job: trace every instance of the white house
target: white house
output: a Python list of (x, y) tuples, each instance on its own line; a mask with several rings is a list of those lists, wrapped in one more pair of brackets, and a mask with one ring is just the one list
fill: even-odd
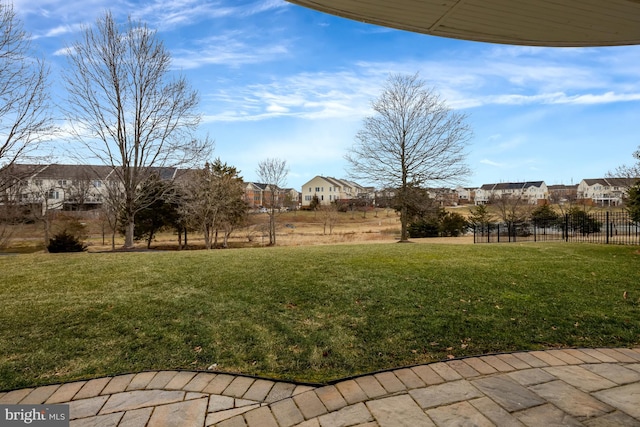
[(590, 199), (596, 204), (611, 206), (615, 206), (621, 204), (626, 197), (628, 189), (636, 183), (639, 179), (629, 178), (598, 178), (596, 179), (583, 179), (578, 186), (577, 195), (578, 199)]
[(351, 181), (329, 177), (317, 176), (302, 185), (301, 193), (302, 195), (302, 206), (309, 206), (315, 195), (323, 206), (336, 201), (357, 198), (368, 194), (365, 188)]
[(532, 182), (503, 183), (489, 184), (485, 184), (475, 191), (475, 205), (486, 204), (493, 198), (510, 197), (521, 198), (531, 204), (538, 204), (540, 201), (548, 199), (548, 190), (544, 181), (536, 181)]

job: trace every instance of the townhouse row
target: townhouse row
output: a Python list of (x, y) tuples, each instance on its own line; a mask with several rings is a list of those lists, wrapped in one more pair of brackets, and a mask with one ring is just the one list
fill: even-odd
[[(50, 164), (43, 165), (17, 164), (3, 170), (0, 176), (0, 204), (10, 199), (25, 204), (41, 204), (44, 210), (85, 210), (97, 208), (104, 202), (109, 191), (113, 191), (119, 181), (117, 169), (106, 166)], [(628, 188), (636, 183), (638, 179), (599, 178), (595, 179), (583, 179), (578, 185), (546, 185), (544, 181), (517, 182), (485, 184), (479, 187), (431, 188), (427, 190), (430, 196), (444, 207), (465, 204), (488, 204), (495, 198), (508, 197), (520, 198), (530, 204), (561, 203), (572, 200), (588, 200), (593, 204), (610, 206), (621, 205), (624, 201)], [(267, 184), (251, 182), (245, 183), (244, 198), (250, 209), (270, 208), (272, 196), (276, 190), (276, 207), (293, 209), (308, 207), (316, 197), (321, 206), (338, 201), (360, 199), (371, 205), (386, 206), (395, 194), (393, 190), (377, 190), (372, 187), (366, 187), (349, 180), (323, 176), (316, 176), (304, 184), (299, 191), (292, 188), (272, 188)], [(156, 168), (152, 170), (163, 179), (180, 181), (188, 179), (189, 170), (174, 168)], [(3, 180), (14, 185), (2, 185)]]
[[(9, 201), (17, 202), (24, 205), (41, 205), (43, 212), (50, 210), (92, 210), (100, 207), (112, 192), (119, 192), (119, 169), (108, 166), (52, 164), (45, 165), (15, 164), (0, 172), (0, 205)], [(270, 206), (274, 189), (266, 184), (247, 182), (245, 186), (244, 199), (251, 210)], [(189, 180), (191, 170), (175, 168), (151, 168), (148, 172), (157, 174), (162, 180), (173, 180), (179, 183)], [(291, 188), (278, 189), (276, 193), (275, 202), (278, 208), (297, 208), (299, 204), (299, 192)]]
[[(597, 178), (595, 179), (583, 179), (578, 185), (546, 185), (545, 181), (511, 182), (485, 184), (479, 187), (433, 188), (427, 190), (430, 197), (438, 202), (443, 206), (452, 206), (464, 204), (489, 204), (493, 199), (508, 197), (521, 199), (530, 204), (561, 203), (578, 200), (585, 200), (592, 204), (608, 206), (616, 206), (622, 204), (627, 195), (628, 189), (640, 180), (636, 178)], [(380, 201), (393, 197), (393, 190), (375, 190), (370, 187), (364, 187), (350, 181), (328, 177), (316, 176), (302, 186), (301, 193), (302, 197), (301, 202), (302, 206), (308, 206), (314, 197), (318, 197), (321, 204), (328, 204), (336, 200), (359, 198), (374, 200), (376, 205), (381, 205)]]

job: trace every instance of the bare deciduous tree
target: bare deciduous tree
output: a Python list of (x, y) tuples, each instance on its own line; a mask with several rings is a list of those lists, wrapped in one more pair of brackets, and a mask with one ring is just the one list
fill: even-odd
[(490, 204), (498, 210), (498, 215), (503, 222), (507, 224), (509, 232), (515, 232), (515, 227), (519, 224), (524, 223), (528, 217), (529, 218), (534, 206), (530, 205), (527, 200), (523, 198), (522, 194), (502, 194), (498, 195), (492, 195), (489, 200)]
[(142, 24), (129, 21), (123, 26), (118, 25), (109, 12), (97, 20), (95, 28), (86, 28), (80, 41), (72, 46), (68, 57), (71, 67), (70, 73), (65, 78), (69, 94), (67, 114), (75, 134), (83, 144), (84, 149), (101, 162), (114, 168), (114, 174), (122, 187), (124, 219), (126, 223), (125, 248), (133, 247), (135, 213), (151, 204), (154, 200), (140, 200), (141, 192), (137, 191), (145, 181), (160, 168), (187, 166), (203, 158), (210, 151), (210, 141), (193, 139), (192, 134), (201, 119), (195, 111), (198, 103), (197, 91), (192, 90), (184, 77), (171, 78), (170, 73), (171, 59), (168, 52), (153, 30)]
[(203, 231), (206, 249), (211, 249), (217, 242), (218, 230), (222, 230), (224, 234), (224, 245), (226, 246), (229, 235), (236, 225), (243, 220), (248, 206), (243, 200), (244, 188), (241, 178), (236, 168), (221, 162), (219, 158), (211, 164), (207, 163), (203, 169), (193, 172), (185, 186), (186, 200), (184, 204), (185, 217), (195, 227)]
[(269, 246), (276, 246), (276, 217), (282, 202), (281, 198), (289, 170), (287, 166), (286, 160), (274, 158), (268, 158), (259, 163), (256, 172), (262, 183), (267, 184), (268, 188), (268, 200), (269, 206), (267, 206), (269, 219)]
[[(50, 135), (53, 129), (47, 90), (48, 69), (43, 61), (33, 56), (30, 35), (24, 31), (21, 23), (14, 12), (13, 6), (0, 0), (0, 169), (10, 166), (18, 159), (33, 153), (44, 139)], [(0, 178), (0, 191), (10, 183)]]
[(329, 235), (331, 235), (335, 226), (339, 219), (338, 211), (338, 207), (336, 203), (331, 203), (327, 205), (320, 205), (318, 209), (320, 213), (320, 218), (323, 223), (323, 235), (327, 235), (327, 226), (329, 229)]
[(631, 184), (632, 185), (640, 179), (640, 146), (633, 154), (633, 158), (635, 159), (636, 163), (632, 165), (624, 165), (620, 166), (613, 171), (608, 173), (606, 177), (628, 179)]
[(393, 75), (389, 77), (380, 96), (371, 104), (375, 114), (364, 119), (362, 129), (356, 134), (356, 142), (350, 152), (345, 157), (351, 167), (350, 175), (355, 179), (378, 183), (381, 188), (393, 188), (396, 192), (396, 197), (401, 214), (401, 241), (408, 241), (407, 225), (408, 221), (407, 207), (410, 203), (410, 189), (436, 183), (458, 183), (470, 173), (466, 160), (466, 146), (472, 132), (465, 122), (466, 116), (451, 110), (433, 89), (428, 88), (417, 74), (412, 76), (404, 75)]

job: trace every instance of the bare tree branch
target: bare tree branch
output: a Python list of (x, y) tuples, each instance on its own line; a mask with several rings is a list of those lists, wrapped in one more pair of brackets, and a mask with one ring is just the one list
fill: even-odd
[[(49, 71), (43, 60), (33, 57), (30, 35), (25, 32), (10, 3), (0, 2), (0, 170), (9, 167), (19, 159), (34, 153), (40, 145), (53, 131), (53, 123), (49, 107), (49, 99), (47, 91), (47, 80)], [(5, 189), (10, 183), (0, 180), (0, 192)]]

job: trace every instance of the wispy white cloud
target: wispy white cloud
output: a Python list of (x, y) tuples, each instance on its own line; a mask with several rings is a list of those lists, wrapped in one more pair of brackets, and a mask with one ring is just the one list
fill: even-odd
[(253, 121), (282, 116), (296, 117), (314, 120), (333, 118), (360, 118), (370, 112), (370, 101), (377, 93), (380, 81), (377, 76), (362, 75), (352, 71), (335, 71), (337, 72), (303, 73), (282, 78), (275, 78), (270, 82), (232, 88), (209, 94), (212, 108), (218, 108), (218, 112), (210, 111), (205, 118), (210, 121)]
[(506, 166), (502, 163), (497, 162), (487, 159), (483, 159), (479, 161), (482, 164), (488, 165), (490, 166), (502, 168)]
[(289, 55), (289, 48), (286, 40), (278, 40), (274, 42), (264, 41), (237, 30), (216, 35), (203, 40), (197, 41), (192, 49), (182, 48), (173, 50), (173, 63), (175, 67), (182, 69), (193, 69), (208, 65), (224, 65), (230, 67), (236, 67), (244, 65), (271, 61)]

